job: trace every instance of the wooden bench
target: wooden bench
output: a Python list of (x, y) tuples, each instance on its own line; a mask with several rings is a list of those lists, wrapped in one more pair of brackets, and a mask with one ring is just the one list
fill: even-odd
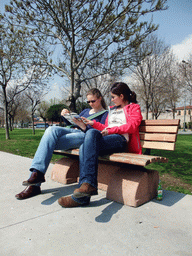
[[(148, 170), (144, 167), (151, 163), (160, 162), (168, 162), (167, 158), (159, 156), (153, 156), (149, 154), (150, 149), (157, 149), (174, 151), (179, 125), (179, 120), (143, 120), (140, 126), (140, 137), (142, 148), (147, 150), (141, 155), (130, 153), (116, 153), (100, 157), (99, 156), (98, 178), (98, 188), (106, 191), (106, 198), (131, 206), (136, 207), (156, 197), (157, 190), (159, 179), (159, 173), (155, 170)], [(79, 150), (77, 149), (65, 151), (55, 149), (54, 154), (66, 156), (57, 161), (52, 170), (51, 179), (64, 184), (69, 184), (78, 181), (79, 171), (79, 165), (78, 160)]]

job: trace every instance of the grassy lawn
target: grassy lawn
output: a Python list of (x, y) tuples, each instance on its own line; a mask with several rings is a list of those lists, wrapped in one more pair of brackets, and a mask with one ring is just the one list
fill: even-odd
[[(161, 182), (162, 180), (163, 189), (170, 190), (192, 195), (192, 163), (191, 165), (192, 157), (192, 149), (191, 151), (192, 143), (192, 135), (178, 135), (176, 146), (176, 150), (172, 152), (170, 151), (156, 150), (152, 150), (152, 155), (164, 156), (169, 159), (169, 163), (159, 163), (151, 164), (146, 168), (151, 169), (159, 170)], [(0, 129), (0, 150), (6, 152), (7, 152), (26, 157), (33, 158), (41, 138), (44, 133), (44, 130), (37, 129), (34, 136), (31, 129), (16, 129), (10, 133), (10, 140), (5, 140), (5, 133), (4, 129)], [(63, 156), (53, 155), (52, 160), (53, 164), (57, 160)]]
[[(5, 131), (1, 127), (0, 132), (0, 151), (2, 151), (26, 157), (33, 158), (40, 141), (40, 140), (44, 133), (44, 129), (36, 129), (35, 134), (34, 136), (31, 129), (14, 129), (14, 130), (10, 132), (10, 140), (6, 140), (5, 137)], [(52, 162), (54, 162), (63, 156), (53, 155), (52, 160)]]
[(155, 155), (168, 157), (169, 161), (168, 163), (158, 163), (150, 164), (147, 169), (154, 169), (159, 171), (161, 180), (164, 188), (168, 190), (171, 190), (187, 194), (191, 194), (192, 196), (192, 149), (192, 135), (180, 135), (180, 133), (177, 137), (176, 147), (175, 151), (152, 150), (152, 154)]

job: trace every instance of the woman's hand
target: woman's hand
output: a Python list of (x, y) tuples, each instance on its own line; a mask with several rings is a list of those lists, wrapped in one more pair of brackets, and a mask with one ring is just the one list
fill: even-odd
[(63, 116), (70, 113), (71, 112), (67, 109), (63, 109), (61, 112), (61, 116)]
[(93, 121), (88, 119), (84, 117), (81, 117), (84, 123), (84, 124), (88, 125), (92, 125), (91, 126), (95, 123)]
[(102, 136), (107, 136), (108, 135), (108, 131), (105, 127), (105, 129), (101, 131)]
[(84, 132), (86, 129), (86, 124), (82, 121), (84, 120), (77, 118), (79, 119), (76, 118), (74, 118), (72, 119), (75, 124), (78, 125)]

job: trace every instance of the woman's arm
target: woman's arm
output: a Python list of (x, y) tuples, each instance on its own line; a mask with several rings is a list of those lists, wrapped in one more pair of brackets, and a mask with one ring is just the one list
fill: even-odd
[(140, 107), (138, 104), (131, 104), (129, 107), (129, 109), (125, 107), (125, 112), (127, 123), (118, 127), (117, 126), (109, 128), (107, 128), (108, 132), (108, 134), (123, 134), (127, 133), (131, 134), (136, 132), (141, 122), (142, 118)]
[(108, 115), (105, 122), (105, 124), (101, 124), (100, 122), (96, 122), (94, 119), (93, 122), (92, 127), (95, 129), (102, 131), (103, 130), (108, 126)]

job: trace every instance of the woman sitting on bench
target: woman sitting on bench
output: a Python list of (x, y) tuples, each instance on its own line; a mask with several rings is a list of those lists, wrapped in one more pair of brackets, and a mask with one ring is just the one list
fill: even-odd
[[(44, 134), (39, 145), (31, 165), (30, 171), (30, 175), (29, 180), (23, 181), (22, 185), (27, 186), (24, 190), (15, 196), (19, 200), (26, 199), (32, 197), (41, 193), (40, 186), (42, 182), (46, 182), (44, 176), (47, 170), (49, 164), (51, 160), (53, 152), (56, 149), (65, 150), (77, 148), (83, 143), (85, 135), (85, 131), (89, 130), (90, 126), (86, 125), (82, 120), (75, 119), (73, 120), (81, 129), (68, 128), (64, 127), (52, 126), (47, 129)], [(83, 110), (80, 114), (81, 117), (92, 118), (96, 121), (104, 124), (107, 116), (107, 111), (104, 111), (106, 107), (103, 97), (98, 89), (94, 88), (87, 92), (87, 101), (92, 109), (87, 109)], [(61, 111), (61, 115), (65, 116), (69, 111), (65, 109)]]
[(94, 129), (87, 130), (83, 143), (80, 147), (79, 152), (80, 171), (79, 188), (75, 189), (72, 196), (62, 197), (57, 202), (63, 207), (75, 207), (89, 204), (91, 195), (97, 195), (97, 182), (98, 160), (98, 156), (125, 151), (127, 147), (129, 152), (141, 154), (142, 150), (140, 145), (139, 128), (142, 118), (140, 107), (137, 103), (136, 98), (136, 94), (130, 90), (126, 83), (118, 82), (111, 87), (111, 94), (112, 100), (115, 105), (116, 106), (110, 107), (108, 115), (105, 124), (83, 118), (85, 123), (92, 126)]

